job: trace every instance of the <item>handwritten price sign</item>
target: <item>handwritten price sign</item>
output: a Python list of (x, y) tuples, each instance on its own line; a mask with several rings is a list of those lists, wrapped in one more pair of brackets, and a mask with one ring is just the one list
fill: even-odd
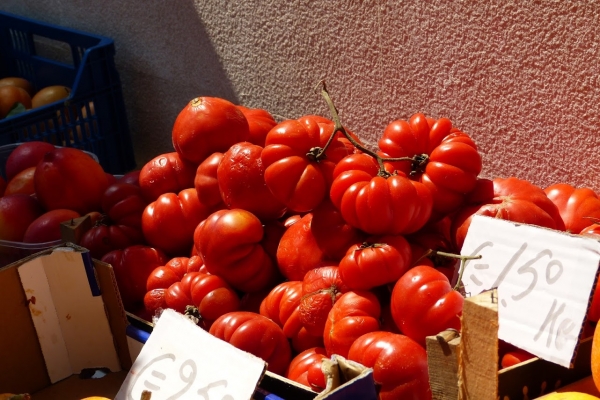
[(264, 372), (266, 365), (264, 361), (229, 344), (211, 335), (194, 324), (184, 316), (168, 308), (162, 313), (151, 334), (133, 365), (118, 393), (115, 400), (139, 400), (143, 391), (150, 391), (152, 400), (170, 399), (231, 400), (246, 400), (252, 397), (257, 384)]
[(515, 345), (539, 357), (566, 367), (571, 365), (596, 279), (600, 258), (600, 242), (593, 239), (482, 216), (474, 216), (461, 251), (461, 255), (481, 255), (481, 259), (469, 260), (466, 264), (462, 281), (469, 296), (493, 288), (498, 287), (499, 338)]

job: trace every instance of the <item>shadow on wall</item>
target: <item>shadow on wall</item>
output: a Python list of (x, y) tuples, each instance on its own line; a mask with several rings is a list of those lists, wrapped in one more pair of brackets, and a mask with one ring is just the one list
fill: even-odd
[(121, 78), (138, 169), (151, 159), (160, 154), (173, 151), (171, 136), (172, 125), (179, 112), (192, 98), (200, 96), (215, 96), (225, 98), (235, 103), (239, 101), (193, 1), (165, 2), (161, 0), (153, 0), (142, 2), (124, 2), (117, 0), (108, 0), (101, 2), (83, 2), (76, 0), (3, 0), (0, 9), (9, 12), (38, 20), (109, 37), (115, 40), (116, 53), (115, 59)]

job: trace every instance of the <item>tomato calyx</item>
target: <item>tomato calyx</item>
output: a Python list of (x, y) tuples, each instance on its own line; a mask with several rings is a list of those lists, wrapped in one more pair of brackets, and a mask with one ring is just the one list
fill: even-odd
[(415, 176), (421, 174), (425, 172), (425, 169), (429, 161), (429, 155), (427, 154), (423, 154), (419, 155), (415, 155), (412, 159), (411, 168), (411, 170), (409, 174), (411, 176)]
[[(316, 147), (311, 148), (307, 153), (306, 156), (309, 161), (313, 162), (317, 162), (321, 160), (326, 158), (325, 152), (331, 140), (330, 140), (324, 148)], [(335, 137), (335, 130), (334, 132), (331, 136), (331, 138)]]
[(204, 328), (204, 321), (197, 307), (193, 305), (187, 305), (186, 307), (183, 315), (190, 319), (193, 322), (197, 325), (203, 328)]

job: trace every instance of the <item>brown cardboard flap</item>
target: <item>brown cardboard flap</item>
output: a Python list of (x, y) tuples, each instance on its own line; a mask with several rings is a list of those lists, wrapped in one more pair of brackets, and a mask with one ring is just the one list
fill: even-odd
[[(30, 256), (0, 269), (0, 336), (0, 392), (25, 393), (37, 393), (51, 384), (31, 314), (29, 302), (35, 301), (34, 297), (25, 293), (19, 276), (18, 267), (26, 262), (43, 255), (52, 253), (53, 248)], [(94, 271), (98, 285), (100, 289), (120, 365), (124, 370), (128, 370), (131, 365), (126, 336), (127, 319), (120, 300), (112, 267), (108, 264), (93, 260)], [(70, 247), (79, 252), (90, 261), (89, 254), (85, 249), (70, 243), (56, 247)]]
[(111, 265), (97, 260), (93, 260), (99, 284), (109, 320), (109, 322), (115, 343), (115, 347), (120, 360), (121, 366), (124, 370), (129, 370), (132, 364), (127, 342), (126, 331), (128, 321), (122, 303), (113, 269)]
[(50, 381), (46, 371), (45, 363), (30, 314), (27, 302), (27, 298), (22, 288), (17, 268), (9, 266), (0, 269), (0, 393), (6, 392), (15, 393), (32, 393), (49, 385)]

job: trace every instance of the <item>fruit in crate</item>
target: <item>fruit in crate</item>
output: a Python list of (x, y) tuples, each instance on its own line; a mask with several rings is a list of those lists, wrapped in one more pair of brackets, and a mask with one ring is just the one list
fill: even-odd
[(70, 209), (78, 212), (82, 215), (92, 211), (100, 210), (102, 196), (110, 183), (101, 165), (88, 154), (75, 148), (61, 147), (46, 153), (37, 166), (34, 177), (35, 191), (38, 198), (43, 207), (47, 210), (62, 208)]
[(13, 108), (20, 103), (25, 109), (30, 109), (32, 106), (32, 101), (30, 96), (27, 91), (19, 87), (15, 86), (6, 85), (4, 86), (0, 86), (0, 119), (7, 117)]
[(39, 202), (34, 198), (28, 195), (22, 194), (14, 194), (1, 197), (0, 200), (0, 240), (8, 241), (21, 242), (29, 225), (37, 218), (42, 215), (44, 211)]

